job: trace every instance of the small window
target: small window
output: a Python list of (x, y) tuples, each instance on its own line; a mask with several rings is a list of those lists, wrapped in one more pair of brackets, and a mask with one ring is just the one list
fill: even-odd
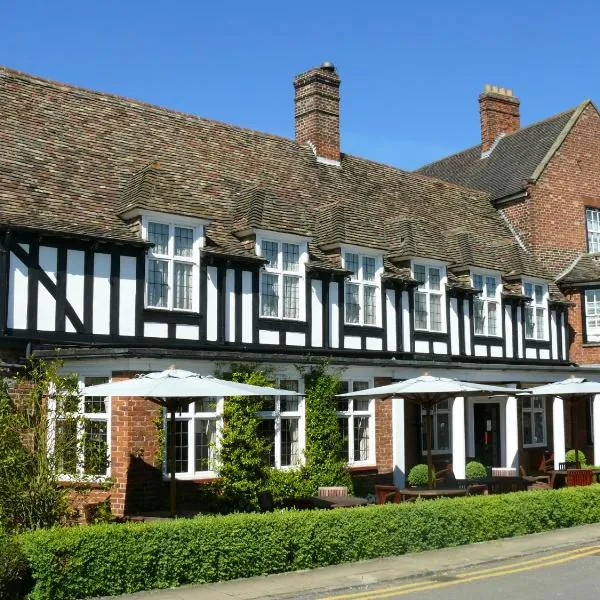
[(499, 329), (500, 307), (500, 289), (499, 280), (496, 276), (474, 273), (472, 279), (473, 287), (482, 291), (474, 299), (474, 331), (475, 335), (494, 336), (502, 335)]
[(586, 208), (586, 222), (587, 236), (588, 252), (595, 253), (600, 251), (600, 209), (594, 208)]
[(522, 401), (522, 425), (523, 445), (531, 447), (536, 446), (546, 446), (546, 425), (545, 402), (543, 397), (524, 397)]
[(420, 283), (414, 294), (414, 323), (415, 329), (420, 330), (436, 332), (440, 332), (444, 331), (443, 307), (444, 293), (442, 282), (443, 275), (441, 267), (421, 264), (415, 264), (413, 268), (413, 277)]
[(345, 320), (346, 324), (378, 326), (380, 319), (379, 314), (380, 310), (379, 299), (380, 283), (378, 279), (381, 261), (379, 257), (361, 255), (353, 252), (344, 252), (343, 257), (343, 267), (352, 272), (344, 287), (344, 300)]
[[(451, 448), (451, 441), (450, 424), (451, 422), (449, 401), (446, 400), (434, 406), (431, 412), (431, 423), (432, 429), (431, 433), (432, 445), (432, 451), (439, 453), (449, 452)], [(422, 452), (426, 453), (427, 446), (426, 411), (422, 407), (421, 414), (422, 438)]]
[[(336, 398), (337, 404), (338, 426), (343, 442), (343, 457), (350, 464), (373, 463), (375, 459), (374, 452), (374, 399), (366, 398)], [(369, 381), (356, 381), (340, 381), (339, 394), (363, 390), (372, 387)]]
[(525, 296), (531, 297), (531, 301), (525, 306), (525, 337), (528, 339), (541, 340), (547, 340), (548, 300), (548, 285), (529, 282), (525, 282), (523, 290)]
[(586, 339), (587, 342), (600, 342), (600, 289), (585, 290), (585, 307)]

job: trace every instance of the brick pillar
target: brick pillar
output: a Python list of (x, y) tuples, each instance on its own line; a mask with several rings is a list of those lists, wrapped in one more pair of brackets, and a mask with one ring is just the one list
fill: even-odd
[(519, 99), (513, 96), (512, 90), (486, 84), (484, 92), (479, 96), (481, 132), (482, 152), (487, 152), (501, 134), (509, 134), (517, 131), (520, 127), (520, 103)]
[[(392, 433), (392, 400), (389, 398), (385, 399), (375, 399), (376, 446), (376, 462), (379, 472), (390, 472), (393, 468), (393, 458), (392, 454), (393, 450)], [(392, 383), (392, 378), (374, 378), (374, 386), (377, 387)]]

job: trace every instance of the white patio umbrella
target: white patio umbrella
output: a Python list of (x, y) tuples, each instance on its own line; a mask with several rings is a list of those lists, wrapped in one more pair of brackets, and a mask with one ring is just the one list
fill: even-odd
[(431, 422), (433, 407), (443, 401), (462, 396), (487, 395), (514, 395), (515, 390), (508, 388), (468, 382), (447, 378), (426, 375), (391, 384), (339, 395), (341, 397), (359, 397), (363, 396), (384, 398), (393, 396), (400, 397), (413, 402), (425, 408), (426, 414), (425, 425), (426, 431), (428, 474), (428, 486), (432, 488), (433, 478), (432, 441)]
[(524, 391), (536, 396), (545, 396), (560, 397), (568, 402), (571, 415), (571, 436), (573, 447), (575, 451), (575, 461), (579, 464), (579, 450), (576, 441), (576, 416), (573, 410), (573, 403), (584, 397), (588, 397), (592, 395), (600, 394), (600, 382), (592, 381), (578, 377), (572, 376), (565, 380), (526, 389)]
[(210, 376), (204, 376), (184, 370), (170, 369), (164, 371), (142, 374), (128, 380), (85, 387), (82, 395), (97, 396), (128, 396), (145, 397), (168, 409), (170, 414), (169, 457), (170, 483), (170, 508), (171, 516), (176, 515), (175, 441), (175, 413), (178, 407), (196, 397), (264, 396), (298, 396), (297, 392), (269, 387), (258, 386), (223, 380)]

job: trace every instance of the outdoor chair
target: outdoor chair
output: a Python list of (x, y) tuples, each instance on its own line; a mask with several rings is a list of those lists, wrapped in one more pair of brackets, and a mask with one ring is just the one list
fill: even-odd
[(593, 482), (594, 475), (592, 471), (588, 469), (567, 469), (566, 482), (566, 487), (577, 486), (587, 486), (592, 484)]
[(563, 471), (565, 471), (571, 469), (580, 469), (582, 465), (578, 462), (572, 461), (568, 461), (566, 462), (560, 462), (558, 466), (558, 470)]
[(539, 472), (546, 472), (550, 471), (554, 469), (554, 456), (552, 452), (545, 451), (542, 456), (538, 469)]
[(527, 475), (525, 470), (523, 466), (520, 466), (520, 471), (522, 479), (528, 483), (528, 489), (531, 489), (532, 486), (536, 486), (536, 489), (541, 489), (546, 487), (551, 488), (549, 475)]
[(344, 496), (348, 496), (348, 488), (344, 486), (331, 486), (327, 487), (318, 487), (318, 498), (327, 498)]
[(395, 503), (401, 503), (401, 496), (396, 487), (392, 485), (375, 485), (375, 490), (376, 504)]

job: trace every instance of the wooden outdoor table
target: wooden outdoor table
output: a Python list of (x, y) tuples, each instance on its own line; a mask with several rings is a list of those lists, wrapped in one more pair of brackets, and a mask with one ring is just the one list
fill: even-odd
[(301, 509), (322, 509), (345, 508), (360, 506), (364, 506), (368, 504), (368, 500), (365, 498), (350, 496), (341, 496), (337, 497), (322, 498), (316, 497), (303, 497), (290, 499), (285, 501), (286, 505)]
[(422, 488), (399, 488), (398, 491), (404, 501), (408, 498), (432, 498), (430, 499), (445, 497), (454, 497), (465, 496), (469, 493), (467, 488), (436, 488), (432, 489)]
[[(564, 486), (566, 480), (567, 470), (550, 470), (550, 483), (553, 488), (562, 487)], [(597, 478), (600, 473), (600, 469), (590, 469)]]

